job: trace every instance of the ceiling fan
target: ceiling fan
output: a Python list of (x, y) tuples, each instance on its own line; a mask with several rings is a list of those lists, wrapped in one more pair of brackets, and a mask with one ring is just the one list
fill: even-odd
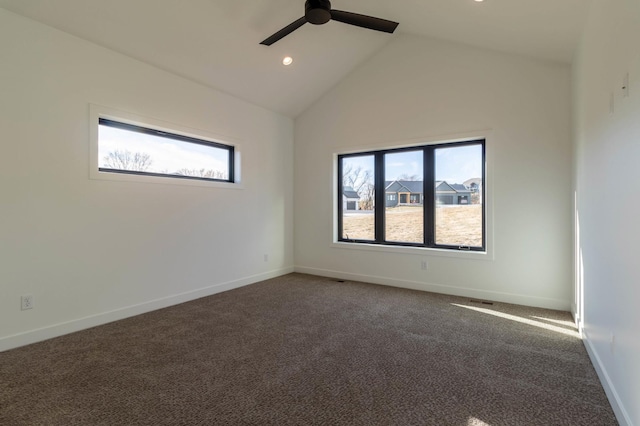
[(320, 25), (332, 20), (369, 29), (390, 33), (394, 32), (399, 23), (379, 18), (359, 14), (355, 13), (331, 9), (331, 4), (329, 0), (305, 0), (305, 15), (277, 32), (260, 43), (260, 44), (269, 46), (288, 35), (308, 22), (316, 25)]

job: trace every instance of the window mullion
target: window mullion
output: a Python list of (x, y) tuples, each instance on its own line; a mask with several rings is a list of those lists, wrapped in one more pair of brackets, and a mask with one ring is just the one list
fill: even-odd
[(482, 169), (481, 192), (482, 196), (481, 200), (482, 206), (482, 250), (486, 249), (486, 193), (486, 145), (483, 140), (482, 147)]
[(386, 205), (384, 185), (385, 181), (384, 158), (384, 153), (380, 152), (375, 154), (375, 241), (381, 243), (385, 241), (385, 207)]
[(338, 180), (337, 184), (338, 198), (338, 239), (341, 240), (344, 238), (343, 225), (343, 172), (343, 161), (342, 157), (338, 157)]
[(423, 182), (424, 186), (424, 206), (423, 210), (424, 216), (424, 244), (429, 247), (434, 246), (435, 236), (435, 156), (433, 147), (424, 147), (424, 154), (423, 168), (424, 176)]

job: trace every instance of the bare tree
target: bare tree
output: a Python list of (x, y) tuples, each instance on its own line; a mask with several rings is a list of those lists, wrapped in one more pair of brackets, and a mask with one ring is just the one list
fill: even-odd
[(147, 153), (143, 153), (139, 152), (133, 153), (127, 150), (122, 151), (116, 150), (108, 153), (104, 158), (104, 164), (106, 168), (135, 171), (146, 171), (151, 166), (152, 162), (151, 156)]
[(468, 187), (471, 192), (471, 204), (481, 204), (482, 200), (481, 199), (480, 185), (478, 184), (479, 183), (474, 181), (470, 183)]
[(374, 199), (374, 175), (372, 171), (363, 169), (362, 166), (354, 167), (353, 164), (346, 164), (343, 170), (342, 178), (343, 186), (347, 186), (353, 188), (353, 190), (357, 192), (360, 197), (359, 205), (362, 210), (369, 210), (373, 209)]
[(361, 190), (361, 198), (360, 205), (362, 210), (373, 210), (374, 206), (375, 188), (374, 183), (367, 183)]
[(183, 168), (175, 172), (175, 174), (185, 176), (195, 177), (199, 177), (213, 179), (227, 179), (228, 177), (227, 173), (219, 170), (207, 169), (201, 168), (203, 169), (191, 169)]
[(355, 191), (359, 193), (367, 183), (373, 183), (373, 174), (371, 170), (365, 170), (360, 166), (354, 168), (352, 164), (346, 164), (343, 170), (343, 185), (352, 187)]

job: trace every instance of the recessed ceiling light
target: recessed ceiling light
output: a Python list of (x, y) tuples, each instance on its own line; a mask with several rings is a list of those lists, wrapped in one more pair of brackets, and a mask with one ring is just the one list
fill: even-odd
[(477, 2), (482, 2), (485, 0), (474, 0)]
[(293, 58), (289, 56), (285, 56), (282, 61), (283, 65), (287, 66), (292, 64), (293, 60)]

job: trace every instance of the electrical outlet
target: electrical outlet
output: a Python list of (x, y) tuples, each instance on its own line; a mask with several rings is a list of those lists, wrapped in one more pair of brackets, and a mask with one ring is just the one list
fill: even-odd
[(21, 297), (21, 310), (28, 310), (33, 308), (33, 296), (31, 295), (24, 295), (22, 296)]
[(264, 254), (264, 258), (263, 256), (264, 262), (268, 262), (269, 258), (269, 255), (268, 254)]
[(428, 265), (427, 260), (423, 259), (422, 261), (421, 259), (421, 270), (426, 270), (428, 269)]

